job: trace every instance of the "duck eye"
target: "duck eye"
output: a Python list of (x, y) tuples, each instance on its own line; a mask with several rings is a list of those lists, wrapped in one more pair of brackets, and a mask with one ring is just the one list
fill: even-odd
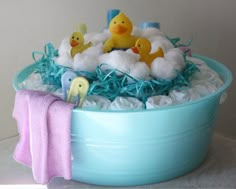
[(138, 45), (139, 49), (141, 46), (139, 43)]
[(79, 40), (79, 37), (77, 37), (77, 40)]
[(71, 81), (73, 79), (70, 78), (67, 80)]
[(114, 21), (114, 24), (116, 24), (116, 21)]
[(82, 86), (80, 83), (79, 85), (80, 89)]
[(72, 36), (72, 39), (74, 39), (74, 36)]
[(126, 21), (122, 21), (123, 25), (125, 22)]

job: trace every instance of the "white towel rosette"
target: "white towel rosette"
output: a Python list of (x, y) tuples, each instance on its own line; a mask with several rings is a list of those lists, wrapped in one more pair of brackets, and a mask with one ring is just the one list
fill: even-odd
[(171, 98), (167, 96), (163, 95), (159, 95), (157, 96), (153, 96), (148, 98), (146, 102), (146, 109), (151, 109), (165, 106), (169, 106), (169, 105), (173, 104), (173, 102)]
[(127, 110), (139, 110), (144, 109), (144, 105), (141, 101), (136, 98), (130, 97), (123, 97), (120, 96), (116, 97), (114, 101), (110, 104), (110, 110), (118, 111)]
[(82, 108), (86, 109), (97, 110), (108, 110), (110, 106), (111, 102), (110, 100), (102, 96), (96, 95), (89, 95), (91, 96), (86, 96), (85, 101), (84, 100)]

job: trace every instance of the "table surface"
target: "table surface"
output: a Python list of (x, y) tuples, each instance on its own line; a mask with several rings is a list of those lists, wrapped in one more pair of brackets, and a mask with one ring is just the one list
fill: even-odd
[[(136, 188), (134, 189), (169, 188), (212, 188), (216, 189), (221, 188), (236, 189), (236, 139), (228, 138), (216, 133), (213, 137), (212, 141), (207, 158), (201, 166), (193, 171), (185, 175), (172, 180), (156, 184), (132, 187), (115, 187), (118, 188), (130, 188), (128, 189)], [(31, 169), (20, 164), (14, 161), (12, 155), (16, 144), (18, 140), (18, 137), (13, 137), (5, 140), (0, 141), (0, 188), (8, 188), (9, 185), (14, 185), (15, 188), (25, 185), (33, 188), (37, 188), (37, 186), (33, 179)], [(44, 188), (55, 189), (75, 189), (73, 188), (86, 189), (111, 188), (113, 187), (98, 186), (81, 183), (73, 181), (64, 180), (63, 178), (55, 178)]]

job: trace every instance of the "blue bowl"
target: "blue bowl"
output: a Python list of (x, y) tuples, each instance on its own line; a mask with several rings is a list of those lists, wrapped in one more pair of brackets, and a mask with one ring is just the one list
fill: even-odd
[[(180, 105), (176, 105), (149, 110), (115, 112), (107, 111), (96, 111), (90, 110), (74, 109), (72, 113), (71, 135), (72, 147), (72, 179), (78, 181), (98, 185), (121, 186), (127, 186), (149, 184), (165, 181), (182, 175), (191, 171), (200, 165), (206, 156), (213, 132), (220, 100), (222, 94), (230, 85), (232, 81), (232, 74), (225, 66), (212, 59), (194, 54), (194, 57), (201, 59), (220, 75), (224, 81), (224, 85), (215, 92), (201, 99), (185, 103)], [(15, 76), (13, 83), (15, 90), (20, 89), (18, 84), (22, 81), (32, 72), (34, 65), (30, 65)]]

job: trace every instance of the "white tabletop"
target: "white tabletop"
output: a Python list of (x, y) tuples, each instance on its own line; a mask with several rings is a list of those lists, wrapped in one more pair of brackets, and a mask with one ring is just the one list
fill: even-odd
[[(190, 173), (175, 179), (157, 184), (140, 186), (134, 187), (120, 187), (123, 188), (147, 189), (156, 188), (201, 188), (212, 188), (216, 189), (221, 188), (226, 188), (231, 189), (236, 188), (236, 140), (234, 139), (227, 138), (218, 134), (215, 134), (211, 145), (209, 151), (208, 156), (204, 163), (201, 166)], [(90, 185), (73, 181), (68, 181), (61, 178), (56, 178), (51, 181), (47, 186), (41, 186), (36, 184), (33, 179), (32, 174), (30, 169), (14, 161), (12, 157), (13, 151), (16, 144), (18, 140), (18, 137), (12, 137), (12, 138), (0, 141), (0, 188), (35, 188), (40, 188), (59, 189), (63, 188), (70, 189), (76, 188), (83, 189), (108, 188), (112, 187), (98, 186)]]

